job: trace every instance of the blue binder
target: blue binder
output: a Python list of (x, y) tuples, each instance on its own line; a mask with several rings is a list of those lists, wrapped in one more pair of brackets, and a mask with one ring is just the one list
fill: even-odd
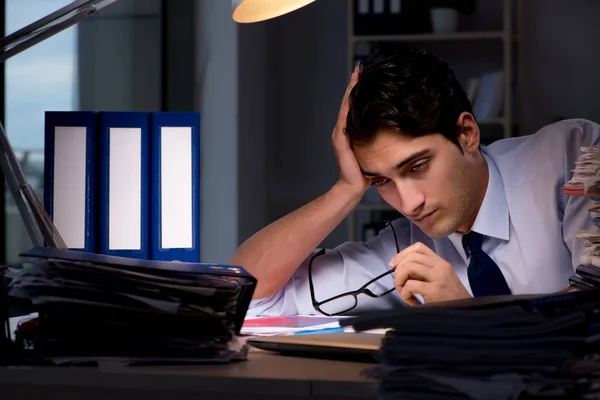
[(96, 156), (96, 145), (97, 137), (95, 113), (91, 111), (46, 111), (45, 116), (44, 179), (44, 205), (59, 232), (70, 249), (91, 252), (96, 252), (96, 185), (97, 179)]
[(151, 116), (152, 147), (151, 170), (151, 243), (150, 258), (154, 260), (192, 262), (199, 262), (200, 257), (199, 246), (199, 202), (200, 178), (199, 171), (200, 113), (192, 112), (153, 112)]
[(100, 203), (99, 222), (100, 226), (99, 253), (124, 257), (149, 259), (149, 234), (148, 230), (149, 206), (149, 112), (113, 112), (103, 111), (98, 113), (101, 158), (100, 165)]

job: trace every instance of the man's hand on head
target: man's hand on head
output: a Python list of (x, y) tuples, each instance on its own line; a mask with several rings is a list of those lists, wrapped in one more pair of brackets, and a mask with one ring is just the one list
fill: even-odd
[(351, 147), (350, 140), (345, 132), (349, 109), (349, 97), (353, 87), (358, 83), (359, 72), (360, 68), (357, 66), (354, 71), (344, 94), (338, 115), (337, 121), (332, 133), (332, 141), (337, 162), (340, 173), (339, 183), (343, 186), (357, 193), (361, 198), (370, 186), (370, 179), (366, 178), (361, 171), (357, 160)]
[(391, 268), (395, 268), (395, 287), (404, 301), (411, 305), (419, 304), (416, 294), (422, 296), (424, 303), (462, 299), (471, 297), (449, 263), (440, 257), (432, 250), (422, 243), (418, 242), (403, 250), (391, 259), (389, 264)]

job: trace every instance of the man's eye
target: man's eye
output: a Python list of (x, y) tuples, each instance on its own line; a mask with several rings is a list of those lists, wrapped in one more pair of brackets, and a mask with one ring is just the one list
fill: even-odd
[(428, 162), (426, 161), (415, 165), (411, 168), (411, 172), (419, 172), (424, 170), (428, 164)]
[(381, 186), (386, 183), (387, 183), (388, 179), (377, 179), (372, 181), (372, 185), (377, 186)]

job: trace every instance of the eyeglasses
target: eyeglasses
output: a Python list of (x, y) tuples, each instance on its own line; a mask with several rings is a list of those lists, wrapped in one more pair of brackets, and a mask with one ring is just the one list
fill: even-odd
[[(326, 249), (322, 249), (310, 258), (308, 266), (309, 286), (312, 302), (315, 309), (319, 312), (327, 316), (331, 316), (340, 315), (352, 310), (358, 305), (358, 295), (363, 294), (373, 298), (380, 298), (394, 291), (395, 287), (389, 289), (385, 289), (379, 284), (375, 283), (384, 277), (393, 273), (396, 269), (391, 269), (369, 281), (357, 290), (346, 292), (329, 298), (323, 301), (317, 301), (315, 297), (315, 293), (312, 275), (312, 264), (316, 258), (325, 254)], [(400, 253), (396, 233), (392, 224), (388, 222), (393, 234), (396, 247), (396, 253)]]

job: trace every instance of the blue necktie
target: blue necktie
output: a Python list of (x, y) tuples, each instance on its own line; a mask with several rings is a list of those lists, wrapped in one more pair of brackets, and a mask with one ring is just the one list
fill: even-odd
[(471, 259), (467, 270), (469, 281), (474, 297), (498, 295), (510, 295), (511, 292), (502, 273), (497, 265), (482, 249), (482, 234), (472, 231), (463, 236), (463, 244), (470, 253)]

